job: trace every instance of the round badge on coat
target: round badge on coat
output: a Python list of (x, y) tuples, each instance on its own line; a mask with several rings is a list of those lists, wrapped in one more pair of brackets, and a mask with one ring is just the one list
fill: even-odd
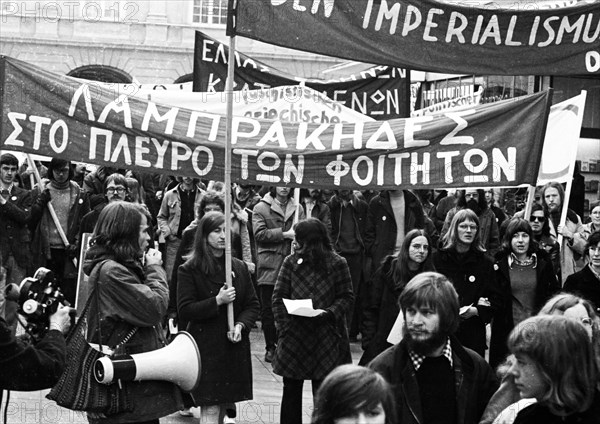
[(78, 202), (80, 205), (83, 204), (83, 199), (80, 198)]
[(303, 262), (303, 258), (299, 258), (297, 262), (297, 264), (302, 264)]
[(17, 200), (17, 196), (12, 196), (11, 199), (12, 201), (16, 201)]
[(475, 276), (471, 275), (470, 277), (469, 275), (469, 281), (471, 282), (475, 282), (476, 279)]
[(388, 218), (385, 216), (383, 216), (382, 219), (384, 221)]

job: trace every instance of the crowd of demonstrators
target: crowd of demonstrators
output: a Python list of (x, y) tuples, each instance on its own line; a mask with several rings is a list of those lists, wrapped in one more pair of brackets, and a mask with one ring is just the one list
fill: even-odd
[[(83, 268), (89, 275), (100, 261), (110, 263), (102, 280), (112, 288), (106, 291), (99, 313), (105, 316), (102, 337), (115, 337), (135, 325), (137, 341), (130, 346), (136, 352), (160, 347), (164, 344), (167, 318), (192, 333), (203, 351), (206, 384), (186, 406), (202, 406), (203, 420), (233, 419), (236, 402), (253, 398), (248, 336), (259, 316), (265, 339), (265, 362), (273, 362), (273, 372), (283, 376), (282, 422), (293, 423), (300, 419), (303, 380), (312, 380), (314, 393), (337, 365), (350, 362), (349, 343), (361, 340), (364, 351), (360, 362), (381, 374), (387, 383), (379, 386), (372, 371), (357, 368), (331, 373), (331, 383), (322, 384), (323, 397), (352, 381), (367, 381), (394, 394), (394, 413), (383, 396), (357, 391), (353, 396), (367, 397), (366, 404), (333, 403), (317, 394), (314, 419), (345, 423), (369, 415), (383, 424), (396, 414), (400, 421), (434, 423), (443, 416), (459, 423), (491, 422), (511, 415), (518, 423), (564, 416), (566, 421), (589, 422), (599, 403), (594, 393), (573, 410), (571, 400), (547, 395), (546, 391), (533, 392), (536, 407), (524, 407), (533, 400), (517, 404), (523, 364), (539, 370), (550, 393), (561, 376), (539, 364), (552, 349), (553, 337), (546, 335), (548, 349), (538, 355), (538, 347), (513, 341), (526, 336), (523, 327), (536, 314), (561, 314), (577, 320), (592, 337), (592, 349), (600, 363), (597, 310), (600, 305), (600, 202), (591, 202), (587, 224), (571, 209), (560, 221), (566, 194), (559, 183), (546, 183), (526, 220), (520, 211), (513, 218), (496, 202), (494, 189), (475, 188), (451, 193), (429, 190), (303, 190), (297, 205), (290, 187), (257, 187), (233, 184), (230, 220), (234, 288), (224, 289), (224, 183), (147, 174), (107, 167), (92, 168), (59, 159), (35, 164), (43, 179), (37, 183), (13, 154), (0, 155), (0, 246), (1, 250), (0, 311), (8, 351), (14, 348), (17, 303), (4, 301), (4, 284), (19, 283), (42, 265), (54, 271), (68, 302), (73, 303), (77, 294), (75, 261), (79, 256), (84, 233), (93, 234)], [(134, 422), (153, 421), (184, 406), (176, 389), (167, 383), (158, 386), (168, 395), (151, 408), (141, 407), (121, 418), (89, 417), (95, 422)], [(312, 319), (289, 314), (282, 299), (308, 299), (325, 313)], [(60, 371), (60, 356), (49, 357), (28, 347), (22, 357), (47, 366), (50, 378)], [(386, 340), (400, 312), (405, 320), (404, 339), (392, 347)], [(569, 325), (550, 324), (543, 330), (580, 344)], [(55, 353), (62, 346), (59, 332), (53, 332), (41, 347)], [(226, 304), (233, 303), (236, 326), (227, 335)], [(164, 255), (144, 251), (155, 243), (154, 236), (163, 241)], [(505, 361), (511, 352), (532, 359), (507, 366)], [(240, 366), (216, 373), (226, 357)], [(497, 367), (503, 380), (499, 390), (491, 397), (497, 383), (491, 369)], [(113, 243), (127, 237), (125, 255)], [(149, 300), (138, 301), (139, 289)], [(544, 302), (562, 289), (565, 293)], [(490, 397), (487, 413), (481, 416)]]

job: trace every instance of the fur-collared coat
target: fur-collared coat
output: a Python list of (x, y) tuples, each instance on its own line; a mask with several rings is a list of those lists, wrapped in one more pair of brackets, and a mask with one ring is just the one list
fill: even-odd
[[(326, 260), (326, 270), (311, 266), (296, 253), (285, 258), (274, 289), (272, 301), (276, 326), (279, 332), (279, 339), (273, 365), (273, 371), (280, 376), (296, 379), (322, 379), (338, 365), (351, 362), (346, 316), (353, 304), (354, 297), (349, 269), (345, 259), (333, 252)], [(308, 299), (312, 299), (314, 309), (324, 309), (329, 316), (308, 318), (288, 314), (282, 299)]]

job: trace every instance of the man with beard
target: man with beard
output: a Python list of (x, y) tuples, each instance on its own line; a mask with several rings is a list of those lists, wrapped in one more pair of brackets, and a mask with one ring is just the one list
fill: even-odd
[(498, 386), (492, 370), (482, 357), (470, 349), (463, 347), (453, 335), (457, 329), (460, 320), (458, 295), (449, 280), (440, 273), (426, 272), (415, 276), (404, 288), (399, 301), (404, 320), (402, 341), (379, 355), (368, 366), (380, 373), (393, 386), (399, 421), (405, 424), (477, 424), (486, 406)]

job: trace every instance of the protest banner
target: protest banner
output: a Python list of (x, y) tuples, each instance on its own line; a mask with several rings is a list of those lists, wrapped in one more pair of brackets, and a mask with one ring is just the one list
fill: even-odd
[[(375, 66), (356, 74), (350, 74), (341, 78), (325, 80), (303, 78), (285, 73), (235, 50), (235, 61), (234, 90), (252, 90), (301, 84), (323, 93), (333, 100), (349, 108), (378, 120), (408, 117), (410, 94), (410, 73), (401, 68), (386, 66)], [(229, 47), (199, 31), (196, 31), (194, 62), (194, 83), (193, 88), (195, 92), (224, 92), (227, 73)]]
[(583, 2), (570, 7), (546, 8), (536, 6), (535, 2), (515, 3), (508, 7), (499, 7), (493, 4), (482, 7), (481, 2), (457, 1), (455, 5), (432, 0), (275, 0), (266, 1), (238, 0), (228, 27), (228, 35), (238, 35), (280, 46), (364, 62), (432, 72), (490, 75), (600, 75), (600, 2)]
[(545, 137), (541, 163), (537, 183), (538, 187), (554, 180), (561, 183), (572, 182), (573, 168), (576, 160), (577, 152), (585, 106), (586, 92), (582, 92), (582, 94), (551, 106)]
[(424, 108), (411, 112), (411, 117), (430, 115), (437, 114), (445, 112), (461, 110), (472, 107), (481, 103), (481, 98), (483, 93), (483, 89), (481, 86), (478, 91), (471, 94), (441, 101), (430, 105)]
[[(233, 91), (233, 115), (264, 119), (274, 119), (282, 121), (317, 123), (330, 123), (368, 121), (372, 121), (373, 119), (333, 101), (325, 95), (308, 87), (300, 86), (283, 86), (269, 89)], [(191, 93), (181, 93), (174, 91), (139, 90), (135, 92), (135, 97), (166, 105), (224, 115), (226, 114), (225, 92)]]
[[(552, 93), (547, 91), (522, 97), (473, 107), (467, 110), (439, 115), (371, 122), (330, 123), (286, 122), (234, 116), (232, 128), (232, 180), (250, 184), (359, 189), (365, 187), (377, 189), (450, 187), (511, 186), (536, 183), (544, 134)], [(224, 173), (225, 116), (186, 109), (122, 95), (116, 98), (111, 92), (12, 58), (2, 57), (0, 61), (1, 105), (0, 149), (19, 151), (114, 167), (223, 180)]]

